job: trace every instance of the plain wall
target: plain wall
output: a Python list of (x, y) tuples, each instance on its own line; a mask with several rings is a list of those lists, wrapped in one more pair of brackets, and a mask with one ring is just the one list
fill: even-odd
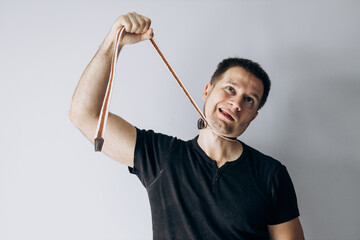
[[(359, 98), (360, 82), (360, 1), (244, 1), (63, 1), (1, 1), (0, 6), (0, 105), (1, 109), (0, 130), (0, 240), (121, 239), (152, 239), (151, 216), (147, 195), (139, 180), (128, 172), (126, 167), (93, 150), (93, 145), (72, 125), (67, 116), (73, 92), (82, 72), (96, 51), (118, 15), (135, 11), (152, 18), (156, 41), (200, 107), (203, 103), (200, 95), (219, 61), (230, 56), (246, 57), (260, 63), (272, 78), (272, 89), (267, 103), (240, 140), (276, 158), (287, 166), (296, 188), (302, 223), (306, 238), (316, 240), (360, 240), (360, 162)], [(172, 77), (148, 40), (139, 44), (125, 47), (120, 55), (110, 111), (122, 116), (136, 127), (150, 129), (189, 140), (197, 134), (196, 122), (198, 115)]]

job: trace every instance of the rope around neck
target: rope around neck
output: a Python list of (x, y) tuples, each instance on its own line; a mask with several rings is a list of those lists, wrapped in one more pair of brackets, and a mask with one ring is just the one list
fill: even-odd
[[(116, 34), (114, 52), (112, 59), (109, 79), (105, 95), (98, 122), (94, 143), (95, 151), (101, 151), (104, 141), (103, 137), (105, 133), (107, 119), (109, 110), (109, 106), (110, 102), (114, 79), (118, 52), (121, 38), (125, 28), (121, 27)], [(201, 129), (209, 127), (212, 132), (218, 136), (226, 140), (231, 141), (237, 141), (237, 138), (230, 138), (222, 135), (212, 128), (209, 124), (205, 116), (197, 105), (180, 80), (153, 39), (150, 39), (150, 41), (172, 74), (173, 76), (201, 117), (198, 122), (198, 128)]]

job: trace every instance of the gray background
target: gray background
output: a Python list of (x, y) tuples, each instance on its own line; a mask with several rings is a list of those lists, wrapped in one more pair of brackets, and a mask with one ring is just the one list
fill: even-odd
[[(260, 62), (272, 78), (273, 86), (267, 104), (245, 134), (239, 138), (254, 147), (280, 160), (289, 168), (297, 193), (303, 227), (307, 239), (348, 240), (360, 239), (360, 175), (359, 114), (360, 66), (360, 1), (133, 1), (0, 1), (0, 105), (1, 109), (0, 130), (0, 240), (39, 239), (151, 239), (151, 215), (146, 192), (136, 177), (128, 174), (127, 168), (100, 153), (95, 153), (92, 146), (70, 122), (67, 117), (73, 91), (82, 72), (92, 57), (118, 15), (135, 10), (152, 19), (156, 40), (198, 105), (202, 106), (201, 94), (219, 60), (231, 56), (240, 56)], [(126, 47), (120, 56), (110, 111), (121, 115), (131, 123), (141, 128), (149, 128), (188, 140), (197, 134), (196, 123), (198, 116), (148, 41), (140, 44)]]

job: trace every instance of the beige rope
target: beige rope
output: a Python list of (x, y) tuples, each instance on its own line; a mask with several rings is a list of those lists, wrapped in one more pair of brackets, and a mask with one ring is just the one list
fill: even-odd
[(105, 133), (106, 126), (109, 109), (109, 107), (111, 96), (113, 84), (115, 73), (116, 68), (115, 68), (117, 60), (117, 54), (119, 49), (120, 41), (122, 34), (123, 33), (125, 28), (121, 27), (117, 33), (116, 36), (114, 54), (112, 58), (111, 67), (108, 84), (107, 87), (104, 99), (99, 118), (96, 133), (95, 139), (94, 141), (95, 151), (101, 151), (104, 142), (104, 138), (103, 137)]

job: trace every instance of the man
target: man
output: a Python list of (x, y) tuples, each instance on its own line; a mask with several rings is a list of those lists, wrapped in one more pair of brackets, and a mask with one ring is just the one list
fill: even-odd
[[(184, 141), (165, 135), (138, 129), (120, 117), (110, 113), (108, 118), (106, 140), (102, 150), (110, 157), (128, 166), (131, 173), (136, 174), (147, 189), (151, 207), (154, 239), (289, 239), (304, 239), (300, 221), (295, 192), (290, 178), (285, 167), (278, 161), (259, 152), (236, 139), (241, 135), (258, 114), (258, 109), (265, 103), (270, 87), (270, 81), (259, 65), (249, 60), (233, 58), (220, 63), (210, 82), (206, 86), (202, 97), (205, 101), (204, 112), (207, 118), (208, 125), (200, 130), (197, 137), (189, 141)], [(109, 74), (114, 47), (115, 34), (122, 25), (126, 32), (120, 43), (121, 47), (149, 39), (153, 36), (150, 19), (136, 13), (129, 13), (118, 18), (97, 53), (85, 70), (74, 93), (69, 118), (91, 142), (96, 129)]]

